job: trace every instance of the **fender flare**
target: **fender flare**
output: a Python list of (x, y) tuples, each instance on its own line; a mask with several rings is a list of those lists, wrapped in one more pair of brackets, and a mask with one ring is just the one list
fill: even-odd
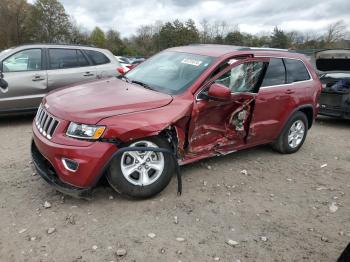
[[(292, 110), (286, 119), (284, 121), (279, 130), (278, 135), (276, 138), (277, 139), (280, 135), (289, 119), (297, 112), (299, 111), (303, 111), (303, 109), (311, 109), (312, 111), (312, 120), (310, 124), (310, 120), (308, 124), (308, 129), (310, 129), (315, 118), (313, 105), (311, 104), (306, 104), (296, 107), (293, 111)], [(309, 120), (308, 116), (307, 117)]]

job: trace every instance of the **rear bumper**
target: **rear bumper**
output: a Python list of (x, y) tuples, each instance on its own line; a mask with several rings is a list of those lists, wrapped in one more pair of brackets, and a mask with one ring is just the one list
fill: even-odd
[(322, 115), (339, 118), (350, 119), (350, 95), (348, 94), (342, 94), (334, 93), (322, 92), (320, 98), (320, 102), (319, 100), (320, 105), (319, 114)]
[[(87, 146), (81, 146), (72, 139), (72, 145), (63, 145), (54, 143), (41, 135), (34, 123), (33, 125), (33, 140), (31, 150), (34, 165), (39, 175), (43, 177), (47, 182), (53, 186), (59, 191), (63, 193), (77, 197), (86, 197), (90, 194), (92, 189), (97, 183), (105, 170), (105, 167), (108, 163), (110, 158), (117, 149), (116, 146), (110, 143), (100, 142), (91, 143)], [(62, 160), (63, 158), (73, 160), (78, 164), (78, 168), (74, 171), (67, 169)]]
[(319, 114), (320, 115), (322, 115), (332, 117), (347, 119), (350, 119), (350, 105), (349, 108), (342, 109), (341, 107), (335, 107), (327, 105), (323, 105), (320, 107)]

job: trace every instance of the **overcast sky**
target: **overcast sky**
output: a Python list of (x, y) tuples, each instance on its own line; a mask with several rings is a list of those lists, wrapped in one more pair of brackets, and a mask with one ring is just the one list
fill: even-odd
[(185, 20), (192, 18), (198, 26), (200, 21), (205, 18), (210, 21), (223, 20), (233, 25), (238, 24), (241, 31), (252, 33), (257, 33), (263, 31), (271, 31), (276, 25), (285, 30), (294, 30), (322, 32), (328, 24), (343, 19), (348, 26), (348, 30), (350, 30), (350, 0), (238, 0), (233, 1), (227, 0), (213, 0), (209, 1), (191, 0), (60, 0), (67, 12), (75, 18), (78, 24), (90, 30), (97, 26), (105, 30), (111, 29), (115, 29), (119, 31), (124, 38), (135, 34), (136, 30), (140, 25), (153, 23), (157, 20), (167, 21), (176, 19)]

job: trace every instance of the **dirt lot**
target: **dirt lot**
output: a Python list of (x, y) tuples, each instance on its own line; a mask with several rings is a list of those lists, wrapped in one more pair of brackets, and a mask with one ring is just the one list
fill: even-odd
[[(96, 190), (92, 202), (64, 197), (51, 188), (39, 177), (33, 174), (30, 162), (29, 148), (31, 137), (31, 117), (0, 120), (1, 153), (0, 164), (0, 261), (184, 261), (335, 261), (350, 239), (350, 135), (350, 122), (325, 118), (320, 118), (312, 129), (302, 150), (292, 155), (280, 155), (265, 146), (203, 161), (182, 168), (184, 191), (181, 197), (176, 196), (176, 179), (158, 196), (150, 200), (136, 201), (121, 198), (108, 187), (101, 187)], [(126, 255), (119, 257), (116, 253), (118, 249), (126, 249)], [(51, 208), (44, 208), (44, 201), (50, 202)], [(235, 246), (227, 245), (228, 240), (236, 241)], [(47, 234), (49, 228), (55, 228), (53, 233)], [(149, 237), (149, 233), (155, 233), (155, 238)], [(249, 174), (240, 173), (244, 168)], [(174, 222), (177, 215), (178, 223)]]

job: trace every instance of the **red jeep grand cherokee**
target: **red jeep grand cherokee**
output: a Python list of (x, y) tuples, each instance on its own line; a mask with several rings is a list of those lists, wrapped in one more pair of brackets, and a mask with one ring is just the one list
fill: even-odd
[[(294, 153), (301, 147), (318, 111), (317, 101), (321, 91), (321, 83), (311, 66), (302, 55), (281, 50), (244, 48), (240, 47), (215, 45), (194, 45), (168, 49), (154, 56), (123, 76), (114, 79), (102, 80), (52, 92), (44, 98), (33, 124), (34, 139), (32, 145), (33, 161), (38, 173), (59, 191), (78, 197), (88, 197), (101, 176), (105, 175), (112, 188), (118, 192), (133, 197), (151, 197), (166, 187), (174, 172), (176, 158), (179, 164), (187, 164), (201, 159), (232, 152), (262, 144), (271, 143), (274, 149), (282, 153)], [(177, 158), (167, 152), (151, 151), (122, 151), (115, 155), (115, 151), (128, 147), (148, 147), (162, 149), (173, 152)]]

